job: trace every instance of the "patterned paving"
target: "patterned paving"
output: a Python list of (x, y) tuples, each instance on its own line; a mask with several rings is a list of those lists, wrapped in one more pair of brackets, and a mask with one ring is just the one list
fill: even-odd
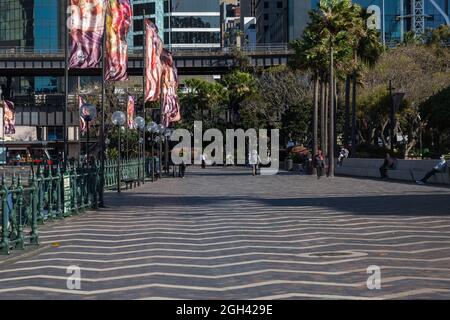
[[(119, 195), (110, 192), (107, 196), (108, 208), (44, 226), (41, 232), (42, 246), (37, 250), (27, 250), (23, 256), (0, 257), (0, 299), (20, 298), (27, 299), (300, 299), (450, 299), (450, 189), (444, 188), (347, 178), (323, 179), (292, 174), (253, 177), (248, 170), (232, 168), (189, 169), (186, 179), (166, 179)], [(381, 290), (367, 289), (367, 269), (371, 264), (381, 268)], [(81, 267), (81, 290), (67, 289), (67, 268), (73, 265)]]

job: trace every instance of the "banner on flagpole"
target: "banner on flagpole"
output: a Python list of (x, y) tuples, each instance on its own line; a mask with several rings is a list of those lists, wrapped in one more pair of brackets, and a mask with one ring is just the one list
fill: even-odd
[(162, 69), (163, 69), (162, 73), (161, 90), (162, 90), (163, 102), (161, 106), (162, 123), (167, 127), (173, 122), (177, 122), (181, 119), (178, 96), (177, 95), (178, 83), (178, 79), (177, 70), (174, 64), (173, 56), (171, 52), (165, 49), (164, 49), (161, 56)]
[(149, 19), (145, 19), (145, 35), (146, 41), (145, 56), (146, 62), (145, 79), (146, 77), (145, 86), (145, 101), (156, 101), (160, 99), (162, 65), (161, 62), (161, 56), (163, 49), (163, 43), (160, 38), (158, 32), (158, 27)]
[(106, 18), (106, 56), (105, 81), (128, 81), (128, 75), (127, 70), (128, 64), (128, 50), (127, 37), (132, 20), (132, 8), (130, 0), (110, 0)]
[(81, 135), (84, 135), (87, 131), (86, 121), (85, 121), (81, 115), (81, 107), (85, 104), (85, 100), (80, 96), (79, 97), (79, 112), (80, 116), (79, 129)]
[(15, 115), (14, 104), (10, 101), (4, 100), (4, 113), (3, 117), (4, 125), (4, 134), (14, 134), (16, 133), (15, 124)]
[(106, 4), (107, 0), (71, 0), (69, 24), (71, 45), (69, 63), (69, 68), (78, 68), (82, 69), (98, 67), (101, 60), (102, 39), (104, 31), (104, 20)]
[(127, 118), (128, 128), (130, 129), (134, 129), (134, 120), (135, 104), (135, 100), (133, 96), (129, 96), (128, 98), (127, 111)]

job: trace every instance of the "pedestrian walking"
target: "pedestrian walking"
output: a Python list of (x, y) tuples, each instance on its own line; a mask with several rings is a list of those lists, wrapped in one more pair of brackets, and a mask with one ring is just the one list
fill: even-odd
[(324, 158), (322, 150), (319, 149), (317, 154), (315, 155), (314, 160), (314, 166), (316, 169), (317, 175), (317, 179), (321, 179), (319, 178), (323, 175), (325, 164)]
[(253, 151), (249, 152), (248, 161), (249, 163), (252, 167), (252, 173), (254, 177), (257, 174), (258, 166), (261, 161), (259, 156), (257, 150), (251, 150)]
[(428, 172), (426, 174), (421, 180), (417, 180), (416, 183), (422, 185), (426, 183), (428, 179), (435, 175), (436, 173), (445, 172), (445, 171), (447, 167), (447, 163), (443, 154), (440, 158), (440, 161)]
[(349, 155), (349, 150), (343, 146), (342, 146), (341, 150), (339, 154), (338, 161), (338, 166), (342, 166), (343, 164), (344, 159), (347, 159)]
[(185, 161), (184, 158), (184, 149), (182, 149), (180, 153), (180, 156), (182, 160), (180, 166), (180, 176), (183, 180), (184, 179), (186, 170), (186, 166), (187, 166)]
[(390, 169), (395, 169), (397, 160), (395, 158), (391, 157), (389, 153), (387, 153), (385, 158), (384, 161), (383, 165), (379, 168), (381, 179), (386, 179), (388, 178), (387, 171)]
[(201, 156), (201, 163), (202, 161), (201, 165), (202, 169), (205, 169), (206, 167), (206, 155), (202, 153)]

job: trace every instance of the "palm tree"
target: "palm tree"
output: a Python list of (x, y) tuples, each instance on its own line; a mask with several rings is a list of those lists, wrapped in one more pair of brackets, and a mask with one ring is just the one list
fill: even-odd
[(358, 31), (358, 26), (362, 24), (359, 12), (350, 0), (321, 0), (318, 7), (311, 15), (311, 28), (313, 32), (319, 35), (321, 47), (327, 47), (329, 56), (327, 60), (329, 66), (328, 73), (328, 82), (329, 86), (328, 95), (329, 102), (328, 109), (328, 149), (329, 167), (328, 176), (334, 177), (335, 135), (334, 111), (335, 96), (334, 83), (337, 77), (341, 77), (342, 72), (348, 68), (351, 57), (351, 44), (357, 35), (354, 31)]
[[(294, 69), (306, 70), (312, 72), (313, 88), (313, 133), (312, 142), (313, 155), (317, 154), (318, 150), (318, 136), (319, 100), (323, 101), (322, 93), (323, 91), (324, 81), (323, 74), (325, 73), (326, 59), (326, 53), (323, 47), (319, 46), (320, 40), (319, 35), (311, 31), (311, 22), (305, 30), (301, 39), (293, 41), (291, 45), (295, 52), (293, 59), (289, 61), (290, 67)], [(321, 129), (321, 134), (323, 137), (323, 132)], [(320, 91), (321, 95), (319, 98), (319, 92)]]
[[(384, 48), (380, 40), (380, 36), (378, 31), (373, 29), (369, 29), (365, 23), (368, 17), (366, 13), (359, 7), (355, 6), (354, 10), (359, 10), (360, 19), (357, 19), (353, 29), (351, 32), (355, 35), (352, 44), (353, 57), (351, 69), (351, 74), (347, 75), (347, 83), (346, 94), (350, 95), (350, 82), (352, 82), (352, 128), (351, 133), (352, 155), (354, 156), (356, 152), (356, 107), (357, 85), (358, 79), (360, 79), (361, 72), (363, 68), (373, 68), (384, 50)], [(346, 96), (346, 127), (349, 128), (348, 120), (350, 97)], [(345, 138), (348, 139), (348, 132), (346, 132)]]

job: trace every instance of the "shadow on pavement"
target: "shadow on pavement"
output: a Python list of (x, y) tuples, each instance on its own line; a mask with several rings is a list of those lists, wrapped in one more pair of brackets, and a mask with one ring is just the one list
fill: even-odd
[[(344, 212), (359, 215), (450, 215), (450, 195), (446, 194), (405, 195), (370, 196), (305, 198), (291, 198), (271, 199), (255, 197), (235, 196), (186, 196), (182, 195), (166, 196), (154, 194), (143, 197), (144, 193), (130, 193), (132, 192), (108, 197), (109, 208), (113, 210), (120, 210), (125, 207), (129, 210), (130, 207), (138, 208), (163, 208), (168, 205), (182, 208), (188, 206), (208, 206), (212, 208), (217, 207), (226, 206), (231, 210), (246, 209), (244, 204), (257, 205), (271, 209), (277, 208), (281, 211), (283, 207), (298, 207), (301, 214), (302, 207), (320, 207), (338, 211), (340, 213)], [(184, 212), (180, 210), (180, 216)], [(201, 216), (202, 212), (197, 215)]]

